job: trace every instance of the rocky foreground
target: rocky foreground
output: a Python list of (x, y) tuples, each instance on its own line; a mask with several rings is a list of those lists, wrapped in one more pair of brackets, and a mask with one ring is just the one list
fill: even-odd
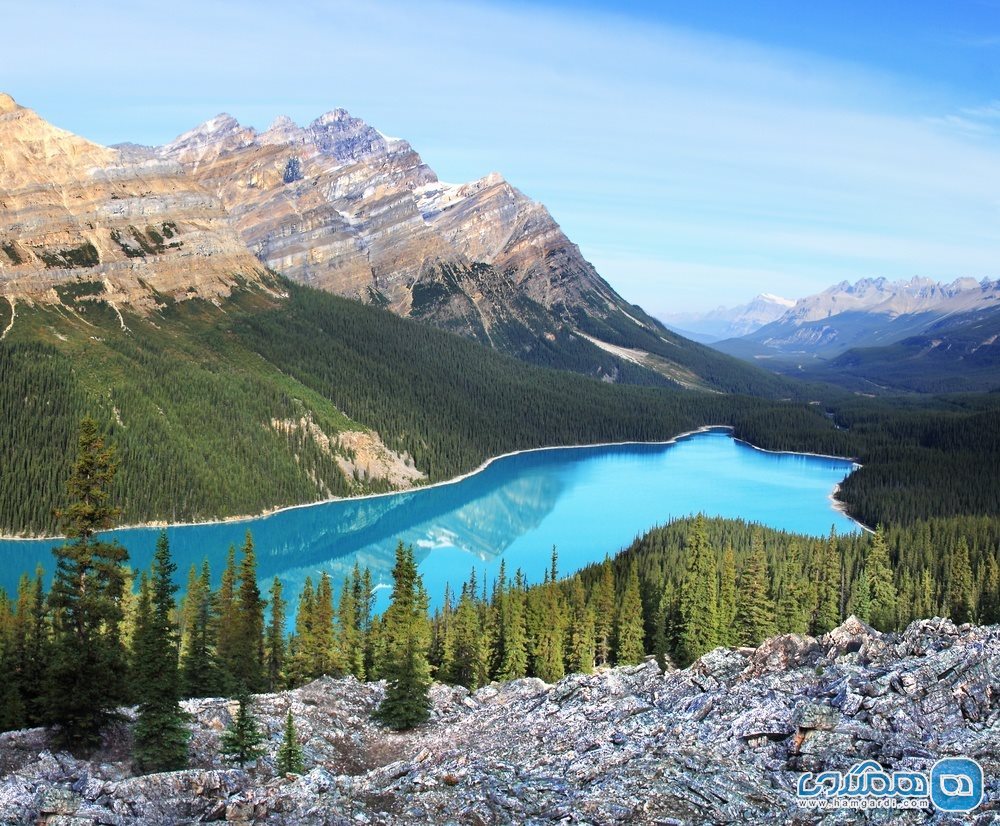
[[(901, 635), (882, 635), (853, 619), (824, 637), (780, 636), (754, 649), (715, 650), (685, 670), (662, 671), (655, 662), (567, 678), (552, 686), (530, 678), (475, 691), (434, 685), (432, 721), (418, 731), (396, 735), (371, 722), (369, 715), (383, 695), (383, 685), (325, 678), (294, 691), (255, 697), (253, 707), (270, 734), (271, 755), (277, 748), (286, 711), (291, 706), (306, 754), (306, 775), (275, 778), (272, 758), (248, 772), (222, 767), (217, 742), (234, 708), (225, 700), (198, 700), (186, 704), (194, 719), (192, 770), (134, 778), (129, 768), (127, 727), (108, 734), (104, 750), (89, 763), (47, 749), (46, 731), (38, 729), (0, 735), (0, 822), (61, 824), (166, 824), (226, 821), (246, 824), (449, 823), (814, 823), (821, 816), (798, 807), (794, 791), (799, 771), (848, 768), (861, 758), (872, 758), (893, 769), (927, 770), (941, 755), (972, 756), (984, 766), (988, 802), (971, 816), (932, 815), (934, 822), (1000, 823), (1000, 627), (956, 626), (940, 619), (915, 622)], [(923, 823), (929, 814), (885, 812), (872, 817)], [(860, 815), (846, 811), (826, 815), (829, 823), (854, 822)]]

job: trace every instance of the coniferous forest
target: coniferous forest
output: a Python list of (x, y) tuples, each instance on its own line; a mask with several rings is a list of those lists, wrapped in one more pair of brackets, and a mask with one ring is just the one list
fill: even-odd
[(111, 492), (126, 525), (155, 520), (198, 521), (343, 495), (386, 490), (382, 480), (345, 476), (337, 459), (350, 457), (335, 439), (343, 431), (374, 430), (391, 449), (410, 457), (431, 483), (472, 470), (489, 457), (523, 448), (611, 441), (666, 439), (702, 425), (730, 425), (736, 436), (764, 448), (825, 453), (856, 458), (864, 465), (845, 482), (839, 495), (852, 515), (868, 525), (905, 523), (931, 516), (1000, 513), (1000, 490), (992, 483), (1000, 457), (1000, 394), (885, 399), (865, 398), (820, 385), (740, 382), (736, 376), (718, 376), (720, 386), (747, 387), (767, 394), (757, 396), (611, 384), (576, 374), (530, 366), (454, 336), (330, 294), (280, 281), (287, 300), (248, 290), (236, 293), (222, 309), (197, 301), (166, 305), (157, 319), (127, 315), (127, 332), (107, 305), (87, 300), (57, 309), (25, 308), (0, 348), (0, 446), (7, 472), (0, 474), (0, 534), (53, 534), (60, 528), (52, 510), (62, 499), (80, 418), (91, 416), (104, 436), (115, 443), (122, 461)]
[[(370, 573), (358, 567), (342, 584), (325, 575), (305, 582), (294, 618), (286, 613), (288, 600), (277, 578), (263, 592), (258, 581), (253, 537), (248, 533), (242, 547), (230, 549), (219, 587), (213, 591), (208, 563), (188, 571), (186, 592), (177, 600), (176, 572), (164, 533), (149, 571), (131, 572), (126, 548), (99, 535), (119, 516), (111, 496), (119, 461), (92, 419), (80, 426), (67, 487), (67, 505), (57, 514), (68, 539), (54, 551), (55, 575), (47, 592), (42, 570), (23, 577), (16, 595), (0, 594), (0, 664), (6, 677), (0, 690), (0, 729), (51, 724), (61, 744), (84, 754), (98, 744), (102, 727), (117, 719), (123, 706), (136, 705), (134, 762), (143, 773), (183, 767), (188, 735), (180, 698), (226, 695), (240, 698), (239, 711), (222, 741), (226, 758), (242, 767), (261, 755), (261, 737), (247, 700), (250, 693), (298, 686), (324, 674), (387, 681), (387, 695), (377, 714), (389, 727), (406, 729), (427, 720), (432, 679), (476, 688), (490, 681), (536, 676), (551, 683), (568, 673), (639, 662), (649, 655), (684, 666), (718, 645), (753, 645), (774, 633), (824, 633), (852, 613), (880, 630), (897, 630), (918, 617), (944, 615), (958, 622), (1000, 622), (1000, 520), (990, 516), (926, 517), (864, 534), (816, 539), (723, 519), (687, 518), (653, 530), (615, 557), (561, 579), (556, 547), (542, 583), (528, 583), (521, 572), (502, 570), (496, 581), (481, 581), (474, 570), (459, 593), (445, 593), (442, 607), (429, 616), (427, 597), (410, 548), (397, 547), (390, 608), (373, 616), (374, 592)], [(289, 716), (281, 760), (296, 767), (294, 720)]]

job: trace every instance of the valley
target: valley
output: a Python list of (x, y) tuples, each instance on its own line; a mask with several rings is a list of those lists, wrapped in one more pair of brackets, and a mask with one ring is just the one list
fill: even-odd
[(0, 817), (55, 823), (176, 822), (187, 817), (254, 823), (424, 822), (436, 818), (502, 823), (513, 819), (690, 820), (710, 816), (780, 822), (801, 815), (789, 789), (795, 774), (870, 758), (919, 771), (959, 749), (994, 767), (996, 623), (1000, 622), (1000, 281), (848, 280), (797, 301), (766, 293), (733, 310), (668, 315), (677, 332), (618, 294), (545, 208), (496, 172), (464, 184), (443, 183), (413, 147), (338, 107), (302, 126), (282, 115), (261, 131), (223, 113), (163, 144), (103, 146), (55, 126), (3, 94), (0, 110), (0, 672)]

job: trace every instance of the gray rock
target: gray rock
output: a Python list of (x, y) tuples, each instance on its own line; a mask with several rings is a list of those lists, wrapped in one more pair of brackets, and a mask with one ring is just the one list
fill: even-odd
[[(217, 754), (219, 735), (231, 718), (233, 703), (216, 698), (185, 703), (194, 720), (191, 770), (134, 778), (123, 755), (128, 731), (110, 734), (99, 758), (87, 763), (48, 749), (45, 731), (0, 734), (0, 822), (131, 825), (222, 821), (267, 826), (299, 824), (550, 823), (812, 823), (816, 817), (796, 804), (798, 771), (847, 770), (856, 760), (872, 758), (891, 768), (926, 770), (943, 755), (969, 755), (984, 764), (989, 802), (977, 822), (992, 822), (1000, 807), (1000, 628), (957, 627), (944, 619), (914, 623), (900, 635), (882, 635), (853, 618), (819, 640), (793, 634), (775, 638), (752, 650), (715, 649), (687, 669), (662, 672), (655, 662), (568, 677), (552, 686), (534, 678), (487, 686), (473, 693), (443, 684), (432, 687), (432, 720), (412, 732), (391, 733), (370, 718), (384, 694), (384, 685), (323, 678), (297, 690), (251, 698), (268, 738), (269, 754), (248, 772), (224, 768)], [(276, 778), (273, 757), (290, 707), (306, 754), (306, 773)], [(897, 812), (894, 822), (923, 823), (922, 814)], [(823, 823), (854, 823), (848, 812), (827, 815)]]

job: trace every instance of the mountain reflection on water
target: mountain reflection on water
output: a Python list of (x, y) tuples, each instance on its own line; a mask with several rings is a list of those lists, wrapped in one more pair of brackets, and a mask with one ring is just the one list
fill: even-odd
[[(247, 529), (252, 531), (257, 550), (260, 582), (265, 591), (274, 576), (282, 578), (286, 597), (294, 602), (306, 577), (329, 572), (337, 594), (343, 577), (356, 563), (371, 570), (376, 583), (389, 584), (395, 548), (399, 541), (412, 545), (433, 604), (440, 604), (446, 582), (458, 588), (475, 566), (480, 582), (494, 578), (503, 558), (511, 575), (519, 566), (531, 582), (541, 579), (554, 544), (559, 548), (560, 573), (568, 573), (616, 552), (650, 527), (692, 513), (738, 517), (779, 528), (821, 535), (834, 525), (839, 532), (856, 531), (858, 526), (833, 508), (828, 494), (855, 466), (848, 460), (758, 451), (717, 430), (695, 434), (668, 445), (638, 444), (533, 451), (499, 459), (482, 471), (454, 483), (397, 494), (325, 503), (235, 522), (169, 527), (168, 533), (182, 586), (190, 566), (208, 558), (217, 583), (229, 545), (241, 546)], [(0, 584), (11, 594), (22, 571), (33, 571), (38, 562), (51, 573), (53, 540), (0, 541)], [(159, 529), (134, 528), (111, 532), (129, 549), (132, 567), (139, 569), (149, 566)], [(382, 588), (376, 606), (386, 605), (388, 589)]]

